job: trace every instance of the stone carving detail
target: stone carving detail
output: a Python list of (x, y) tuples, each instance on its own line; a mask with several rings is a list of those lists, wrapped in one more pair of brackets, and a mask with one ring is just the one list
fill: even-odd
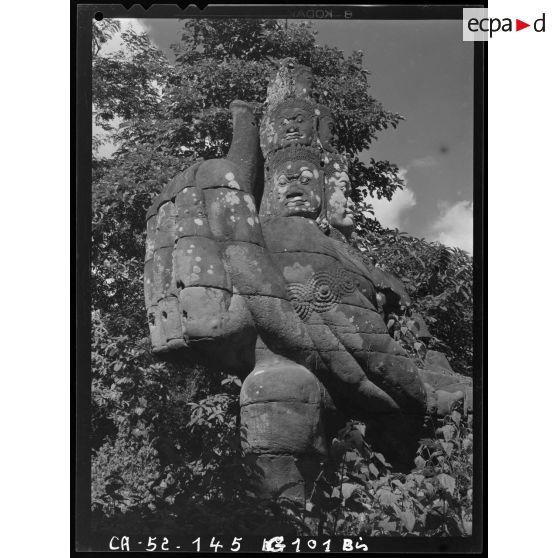
[(296, 312), (303, 321), (306, 321), (312, 312), (322, 313), (332, 309), (342, 300), (345, 295), (352, 294), (357, 289), (354, 279), (343, 268), (339, 268), (333, 272), (329, 272), (325, 271), (312, 274), (309, 278), (306, 283), (292, 283), (288, 284), (287, 289)]
[[(378, 451), (391, 451), (390, 460), (408, 461), (413, 454), (427, 406), (437, 406), (438, 371), (419, 371), (402, 349), (389, 335), (378, 300), (402, 300), (407, 296), (401, 283), (381, 270), (366, 266), (347, 242), (354, 228), (347, 158), (335, 149), (335, 125), (331, 112), (313, 100), (313, 78), (309, 69), (286, 60), (269, 86), (266, 107), (258, 129), (253, 105), (239, 101), (232, 102), (233, 138), (227, 158), (199, 162), (174, 178), (154, 201), (147, 215), (147, 235), (144, 280), (146, 306), (153, 351), (160, 355), (188, 356), (210, 367), (237, 373), (243, 380), (240, 398), (242, 426), (247, 430), (244, 451), (255, 456), (263, 475), (256, 488), (264, 495), (281, 494), (301, 500), (308, 495), (328, 447), (328, 435), (335, 421), (357, 418), (364, 421)], [(456, 395), (459, 385), (444, 383)]]
[(317, 111), (317, 123), (320, 146), (327, 152), (333, 152), (335, 149), (335, 145), (337, 138), (334, 118), (330, 110), (326, 107), (322, 105), (318, 105)]

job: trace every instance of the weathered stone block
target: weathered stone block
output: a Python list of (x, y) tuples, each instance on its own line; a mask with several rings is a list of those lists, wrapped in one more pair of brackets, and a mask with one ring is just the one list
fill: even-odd
[(155, 237), (155, 250), (164, 247), (173, 246), (176, 238), (175, 230), (176, 226), (176, 220), (177, 212), (174, 204), (172, 201), (168, 201), (160, 207), (157, 216), (157, 227)]
[(177, 240), (173, 256), (174, 281), (178, 289), (191, 286), (208, 286), (232, 291), (232, 286), (229, 276), (224, 267), (221, 255), (221, 247), (216, 241), (209, 238), (199, 237), (184, 237)]
[(255, 203), (251, 195), (233, 188), (225, 187), (205, 190), (205, 199), (209, 222), (212, 234), (216, 239), (248, 242), (263, 246), (264, 242), (261, 230), (259, 217), (257, 213)]
[(183, 333), (178, 299), (173, 296), (160, 300), (159, 302), (159, 306), (161, 313), (161, 324), (162, 322), (163, 335), (167, 344), (173, 339), (183, 339)]
[(238, 290), (239, 294), (246, 295), (263, 295), (287, 299), (287, 295), (279, 272), (274, 265), (265, 249), (255, 244), (239, 242), (229, 242), (224, 249), (224, 253), (230, 268), (230, 273), (233, 283)]
[(161, 315), (161, 311), (157, 303), (148, 309), (148, 323), (151, 341), (154, 352), (160, 352), (166, 349), (166, 336), (163, 329)]
[(426, 393), (415, 364), (408, 358), (392, 354), (378, 353), (357, 353), (360, 357), (367, 362), (367, 373), (374, 382), (388, 392), (401, 406), (407, 412), (418, 414), (425, 411), (426, 405)]
[(154, 260), (150, 259), (144, 263), (144, 287), (145, 307), (148, 308), (157, 303), (155, 295), (155, 290), (153, 270), (153, 266)]
[(246, 190), (250, 186), (241, 183), (242, 172), (236, 164), (226, 159), (211, 159), (202, 163), (198, 169), (196, 176), (196, 186), (202, 189), (220, 187), (228, 187), (240, 190)]
[(223, 335), (224, 319), (228, 312), (231, 301), (231, 293), (225, 290), (208, 287), (186, 287), (180, 291), (179, 297), (180, 314), (183, 332), (190, 338), (215, 338)]
[(271, 401), (244, 405), (241, 409), (241, 423), (246, 428), (247, 436), (245, 449), (253, 453), (285, 453), (299, 455), (316, 453), (324, 456), (326, 449), (325, 440), (323, 434), (320, 414), (321, 410), (320, 404), (299, 402), (300, 401)]
[(146, 233), (146, 246), (145, 261), (148, 261), (153, 258), (154, 254), (155, 244), (155, 240), (157, 224), (157, 216), (153, 215), (147, 222)]
[(153, 261), (153, 294), (154, 300), (158, 301), (166, 297), (176, 293), (176, 288), (173, 281), (173, 247), (169, 246), (155, 250)]
[(176, 197), (175, 204), (178, 214), (176, 221), (176, 234), (177, 238), (192, 236), (211, 238), (211, 232), (206, 212), (203, 189), (195, 187), (188, 187), (179, 192)]
[(286, 455), (258, 455), (255, 461), (253, 468), (254, 478), (253, 487), (258, 495), (263, 498), (274, 498), (281, 497), (302, 502), (305, 497), (305, 481), (303, 476), (297, 465), (297, 461), (294, 456)]
[(308, 369), (286, 358), (274, 354), (258, 365), (245, 380), (241, 389), (240, 398), (240, 406), (269, 401), (294, 401), (316, 405), (320, 403), (322, 395), (319, 381)]

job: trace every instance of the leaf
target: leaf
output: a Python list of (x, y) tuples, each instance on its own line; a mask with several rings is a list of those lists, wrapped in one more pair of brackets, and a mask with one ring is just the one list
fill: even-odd
[(442, 433), (444, 438), (446, 442), (452, 439), (455, 433), (455, 428), (452, 424), (447, 424), (437, 430), (437, 433), (440, 432)]
[(466, 535), (472, 535), (472, 521), (462, 520), (463, 530)]
[(385, 459), (382, 453), (375, 452), (374, 451), (373, 456), (380, 461), (383, 465), (387, 467), (390, 466), (388, 462)]
[(379, 475), (379, 471), (376, 466), (372, 463), (369, 463), (368, 466), (369, 469), (371, 474), (375, 476), (373, 477), (378, 477)]
[(455, 489), (456, 483), (455, 479), (451, 476), (445, 473), (437, 474), (438, 481), (441, 487), (448, 491), (452, 496)]
[(353, 463), (357, 461), (359, 457), (358, 453), (354, 451), (348, 451), (345, 456), (346, 462), (349, 464)]
[(354, 428), (360, 432), (361, 436), (365, 437), (365, 425), (361, 423), (354, 423)]
[(404, 525), (410, 533), (413, 530), (416, 520), (414, 513), (410, 510), (406, 510), (406, 511), (401, 512), (399, 516), (403, 525)]
[(457, 411), (454, 410), (451, 415), (451, 417), (453, 421), (456, 425), (459, 425), (461, 421), (461, 414)]
[(453, 446), (451, 442), (441, 442), (441, 445), (447, 455), (449, 456), (452, 454), (453, 450)]
[(314, 508), (315, 507), (313, 503), (311, 502), (306, 502), (306, 511), (311, 512)]
[(421, 456), (417, 456), (416, 458), (415, 456), (414, 462), (417, 468), (421, 469), (425, 467), (426, 463), (426, 462)]
[(343, 498), (347, 499), (350, 498), (354, 491), (358, 488), (357, 485), (349, 483), (343, 483), (342, 486), (342, 490)]
[(397, 499), (396, 497), (391, 490), (385, 489), (381, 489), (378, 493), (379, 499), (381, 504), (388, 506), (393, 506), (391, 505), (396, 504)]
[(391, 532), (396, 531), (396, 523), (387, 519), (383, 519), (378, 523), (378, 527), (387, 532)]

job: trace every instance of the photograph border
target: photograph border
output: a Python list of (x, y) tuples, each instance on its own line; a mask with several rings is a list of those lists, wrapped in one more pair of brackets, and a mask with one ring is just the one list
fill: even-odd
[[(72, 249), (75, 256), (74, 281), (76, 288), (72, 311), (75, 322), (75, 368), (71, 378), (72, 400), (72, 479), (71, 548), (77, 551), (109, 550), (106, 537), (97, 537), (90, 531), (91, 475), (90, 463), (91, 331), (90, 257), (92, 206), (92, 127), (91, 56), (92, 20), (96, 12), (102, 12), (105, 17), (131, 18), (224, 17), (264, 17), (290, 19), (299, 10), (321, 7), (332, 11), (333, 19), (345, 20), (347, 11), (351, 12), (351, 19), (397, 20), (462, 19), (463, 7), (486, 7), (486, 4), (452, 4), (420, 6), (416, 5), (370, 6), (293, 4), (276, 5), (208, 6), (202, 10), (193, 5), (183, 9), (175, 5), (153, 5), (147, 9), (130, 2), (122, 5), (101, 3), (89, 4), (76, 3), (72, 8), (72, 71), (75, 88), (73, 98), (73, 131), (72, 160), (74, 167), (72, 230), (75, 234), (72, 240)], [(363, 538), (368, 545), (368, 552), (443, 553), (481, 553), (486, 546), (486, 502), (487, 446), (486, 435), (487, 311), (486, 300), (487, 268), (487, 100), (487, 46), (485, 42), (474, 42), (474, 172), (473, 205), (474, 249), (473, 258), (474, 280), (474, 334), (473, 381), (474, 403), (473, 424), (475, 440), (473, 463), (473, 533), (471, 537)], [(243, 544), (242, 552), (261, 551), (261, 537), (254, 537), (255, 541)]]

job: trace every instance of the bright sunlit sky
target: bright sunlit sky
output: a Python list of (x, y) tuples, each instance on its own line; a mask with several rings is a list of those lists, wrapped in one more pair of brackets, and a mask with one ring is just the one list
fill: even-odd
[[(377, 160), (386, 159), (398, 165), (406, 184), (405, 190), (397, 192), (392, 201), (374, 200), (376, 216), (384, 226), (396, 227), (411, 234), (465, 249), (472, 253), (473, 233), (473, 42), (462, 42), (462, 20), (448, 21), (429, 20), (415, 21), (355, 21), (314, 21), (318, 43), (338, 47), (348, 55), (354, 50), (363, 50), (364, 65), (372, 73), (369, 77), (371, 95), (382, 103), (384, 107), (405, 117), (396, 130), (390, 129), (380, 133), (378, 141), (360, 157), (367, 162), (372, 155)], [(171, 44), (178, 42), (183, 23), (173, 19), (122, 20), (123, 28), (131, 25), (136, 29), (148, 32), (153, 42), (172, 59)], [(117, 37), (101, 51), (107, 52), (117, 47)]]

